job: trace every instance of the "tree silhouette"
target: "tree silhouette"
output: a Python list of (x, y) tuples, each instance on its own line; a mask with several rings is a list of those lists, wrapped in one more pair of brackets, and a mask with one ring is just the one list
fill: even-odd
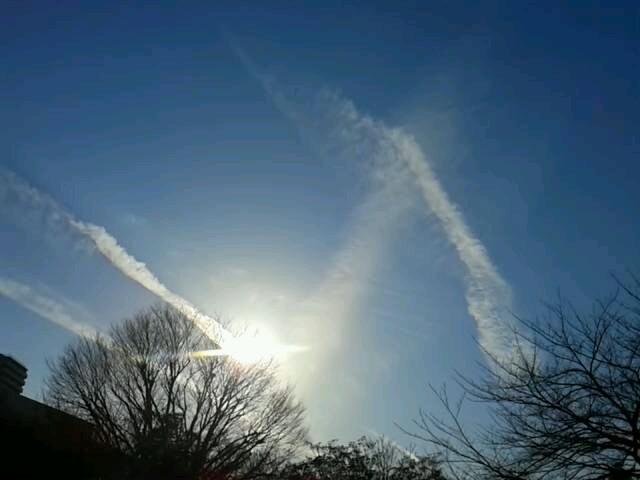
[(608, 299), (596, 302), (591, 313), (583, 314), (563, 300), (548, 306), (548, 315), (535, 321), (521, 320), (515, 332), (516, 346), (514, 355), (508, 359), (493, 358), (482, 380), (459, 378), (466, 397), (488, 406), (493, 423), (475, 434), (463, 426), (460, 403), (450, 402), (446, 390), (436, 391), (449, 416), (446, 421), (422, 411), (416, 422), (418, 429), (410, 434), (439, 448), (447, 457), (453, 473), (460, 477), (517, 479), (636, 479), (640, 471), (640, 280), (633, 276), (629, 282), (617, 281), (618, 291)]
[(303, 407), (294, 399), (291, 388), (282, 386), (269, 362), (244, 366), (227, 357), (196, 358), (190, 353), (212, 347), (212, 342), (202, 334), (184, 314), (169, 306), (159, 305), (143, 311), (111, 329), (109, 337), (79, 340), (67, 348), (60, 358), (50, 364), (51, 374), (46, 383), (45, 398), (50, 404), (93, 423), (98, 440), (123, 452), (130, 460), (130, 478), (202, 478), (206, 476), (234, 474), (234, 478), (253, 478), (279, 467), (284, 460), (292, 456), (307, 435), (303, 425)]
[(285, 480), (443, 480), (444, 478), (439, 468), (438, 462), (432, 457), (426, 456), (418, 456), (410, 452), (405, 451), (389, 441), (382, 438), (375, 440), (364, 437), (343, 445), (335, 442), (311, 445), (312, 455), (307, 459), (288, 465), (278, 478)]

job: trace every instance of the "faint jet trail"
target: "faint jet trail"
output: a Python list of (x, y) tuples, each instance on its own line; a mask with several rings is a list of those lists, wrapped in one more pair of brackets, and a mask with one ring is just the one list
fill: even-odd
[(506, 319), (511, 308), (511, 289), (498, 272), (490, 258), (485, 247), (469, 228), (457, 206), (447, 194), (428, 161), (422, 149), (412, 136), (398, 128), (391, 128), (380, 122), (358, 112), (353, 103), (331, 93), (323, 93), (319, 102), (333, 121), (343, 137), (355, 144), (383, 147), (384, 153), (375, 157), (372, 166), (373, 175), (383, 183), (402, 181), (416, 188), (425, 205), (437, 220), (449, 242), (454, 248), (466, 271), (466, 300), (469, 313), (476, 323), (481, 347), (491, 355), (502, 356), (511, 353), (510, 330)]
[(185, 313), (215, 344), (219, 345), (232, 340), (233, 335), (214, 319), (203, 313), (185, 299), (170, 290), (149, 270), (145, 264), (137, 260), (118, 244), (117, 240), (102, 227), (97, 225), (80, 221), (48, 195), (35, 188), (9, 170), (0, 167), (0, 198), (17, 201), (21, 206), (36, 209), (44, 218), (46, 224), (50, 227), (60, 228), (78, 236), (94, 248), (110, 263), (124, 275), (174, 307)]
[(91, 325), (75, 320), (63, 300), (55, 299), (41, 292), (30, 286), (5, 277), (0, 277), (0, 295), (5, 297), (15, 302), (45, 319), (79, 336), (94, 339), (98, 335), (98, 331)]
[(465, 268), (466, 298), (468, 312), (476, 324), (481, 347), (489, 354), (500, 357), (511, 353), (510, 329), (506, 319), (511, 308), (511, 289), (501, 276), (489, 256), (485, 247), (468, 226), (463, 215), (444, 189), (420, 146), (413, 137), (399, 128), (391, 128), (381, 122), (359, 112), (353, 103), (331, 92), (324, 91), (301, 100), (294, 95), (288, 95), (278, 86), (273, 78), (263, 72), (249, 56), (242, 50), (228, 33), (223, 32), (228, 43), (247, 70), (262, 86), (275, 105), (298, 126), (302, 134), (313, 134), (313, 130), (323, 130), (323, 138), (340, 147), (344, 153), (369, 166), (372, 176), (379, 185), (392, 186), (398, 192), (402, 192), (401, 198), (417, 190), (425, 206), (437, 220), (450, 244), (454, 247), (459, 259)]
[(118, 244), (117, 240), (106, 231), (103, 227), (89, 223), (78, 221), (72, 218), (68, 223), (79, 233), (92, 241), (96, 249), (116, 268), (123, 274), (166, 302), (184, 313), (215, 343), (224, 343), (232, 340), (232, 335), (214, 319), (201, 312), (188, 301), (170, 290), (150, 271), (144, 263), (137, 260)]

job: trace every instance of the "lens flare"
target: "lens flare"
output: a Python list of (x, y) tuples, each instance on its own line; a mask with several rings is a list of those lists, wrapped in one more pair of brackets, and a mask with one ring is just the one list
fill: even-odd
[(251, 335), (243, 335), (231, 338), (226, 340), (222, 348), (218, 349), (195, 351), (190, 354), (194, 357), (204, 357), (227, 356), (242, 364), (248, 365), (271, 360), (280, 360), (285, 358), (290, 354), (303, 352), (309, 349), (307, 346), (299, 345), (281, 344), (271, 335), (264, 331)]

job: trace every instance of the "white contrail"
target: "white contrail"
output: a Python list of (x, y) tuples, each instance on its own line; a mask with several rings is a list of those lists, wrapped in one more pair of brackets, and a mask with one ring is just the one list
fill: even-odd
[(116, 268), (123, 274), (166, 302), (184, 313), (212, 340), (217, 343), (224, 343), (232, 339), (232, 334), (219, 324), (216, 320), (201, 312), (188, 301), (170, 290), (150, 271), (144, 263), (139, 261), (129, 254), (105, 228), (94, 224), (79, 221), (71, 218), (68, 223), (79, 233), (90, 239), (97, 250)]
[(327, 110), (344, 137), (360, 144), (367, 143), (384, 147), (384, 154), (374, 157), (373, 170), (376, 178), (383, 182), (411, 179), (417, 187), (426, 207), (431, 211), (441, 226), (447, 239), (454, 248), (466, 271), (466, 299), (469, 313), (476, 323), (481, 347), (488, 353), (499, 357), (510, 353), (511, 347), (509, 340), (510, 329), (506, 319), (511, 305), (511, 289), (501, 276), (492, 262), (484, 246), (467, 225), (462, 214), (443, 188), (420, 146), (411, 135), (398, 128), (389, 128), (384, 124), (358, 112), (353, 103), (340, 98), (334, 94), (322, 94), (320, 102)]
[(69, 313), (64, 301), (52, 298), (30, 286), (5, 277), (0, 277), (0, 295), (10, 299), (23, 307), (79, 336), (94, 339), (98, 336), (98, 332), (93, 326), (74, 320), (73, 316)]
[(214, 319), (203, 313), (185, 299), (170, 290), (142, 263), (129, 254), (103, 227), (78, 220), (49, 196), (30, 185), (11, 171), (0, 168), (0, 198), (17, 200), (19, 204), (26, 204), (40, 212), (49, 226), (64, 229), (80, 236), (99, 252), (116, 268), (127, 277), (134, 281), (169, 304), (185, 313), (215, 344), (223, 344), (233, 339), (233, 335)]
[(383, 123), (358, 112), (353, 103), (331, 92), (324, 92), (305, 106), (311, 111), (304, 115), (292, 97), (286, 95), (276, 85), (274, 79), (264, 74), (244, 51), (231, 42), (231, 46), (251, 75), (257, 79), (278, 108), (298, 126), (303, 134), (314, 134), (313, 129), (321, 129), (334, 145), (339, 143), (344, 152), (371, 167), (374, 179), (382, 185), (392, 185), (397, 192), (399, 184), (416, 186), (425, 205), (433, 214), (441, 226), (449, 243), (455, 248), (458, 257), (466, 269), (466, 300), (469, 313), (476, 323), (480, 345), (490, 355), (501, 357), (511, 353), (510, 330), (506, 320), (511, 304), (511, 290), (493, 264), (484, 246), (467, 225), (462, 214), (442, 186), (420, 146), (412, 136), (398, 128), (390, 128)]
[(433, 212), (440, 222), (450, 243), (454, 246), (467, 271), (467, 287), (466, 296), (469, 314), (475, 319), (478, 327), (480, 344), (486, 350), (494, 355), (501, 356), (510, 353), (510, 330), (506, 323), (511, 307), (511, 289), (501, 276), (492, 262), (485, 247), (475, 236), (466, 223), (462, 214), (444, 190), (416, 141), (410, 136), (399, 130), (393, 130), (389, 134), (401, 149), (410, 171), (414, 174), (425, 203)]

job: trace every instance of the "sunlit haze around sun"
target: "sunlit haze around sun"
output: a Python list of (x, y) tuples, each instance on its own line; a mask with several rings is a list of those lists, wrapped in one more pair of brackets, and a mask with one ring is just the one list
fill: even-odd
[(272, 361), (286, 361), (288, 356), (292, 354), (305, 352), (310, 347), (301, 345), (289, 345), (280, 343), (269, 329), (263, 326), (258, 328), (252, 333), (245, 333), (236, 335), (224, 342), (221, 348), (192, 352), (192, 356), (203, 358), (211, 356), (228, 356), (243, 364), (250, 365), (256, 363)]
[[(51, 362), (79, 339), (106, 338), (111, 327), (154, 305), (167, 305), (183, 313), (206, 341), (187, 353), (212, 365), (222, 356), (245, 367), (274, 363), (279, 383), (289, 386), (304, 408), (311, 441), (347, 440), (382, 434), (406, 448), (413, 442), (400, 428), (411, 424), (423, 407), (443, 413), (431, 386), (451, 385), (452, 397), (459, 391), (456, 374), (478, 379), (491, 358), (505, 358), (513, 352), (513, 318), (536, 318), (545, 302), (561, 294), (582, 308), (597, 294), (608, 292), (611, 276), (638, 268), (640, 123), (638, 6), (632, 2), (568, 5), (564, 2), (185, 2), (86, 2), (11, 2), (3, 8), (0, 32), (2, 60), (0, 194), (0, 350), (29, 368), (23, 395), (42, 401)], [(483, 406), (473, 404), (464, 415), (480, 423), (491, 418)]]

